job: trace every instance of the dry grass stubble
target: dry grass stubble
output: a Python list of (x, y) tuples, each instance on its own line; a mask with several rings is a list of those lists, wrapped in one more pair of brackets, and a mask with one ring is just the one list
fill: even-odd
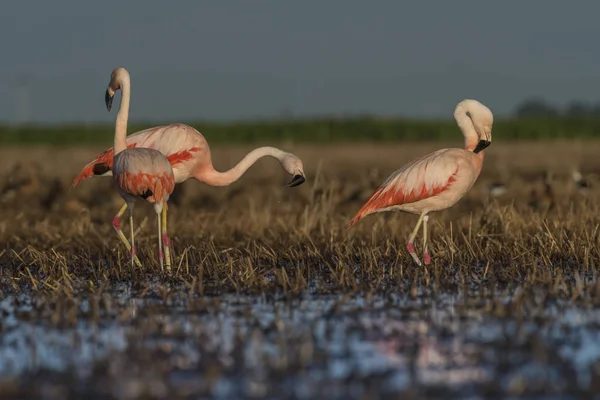
[[(579, 273), (595, 272), (600, 259), (598, 229), (598, 186), (594, 184), (594, 175), (600, 168), (597, 158), (600, 142), (576, 143), (547, 143), (493, 144), (487, 152), (483, 173), (471, 192), (451, 209), (431, 215), (430, 248), (434, 265), (420, 268), (413, 264), (404, 246), (417, 218), (401, 212), (368, 216), (348, 232), (346, 222), (388, 174), (417, 155), (444, 146), (436, 143), (375, 146), (286, 146), (304, 160), (308, 181), (300, 188), (283, 188), (288, 178), (273, 160), (262, 160), (237, 183), (228, 188), (212, 188), (197, 182), (184, 182), (170, 208), (169, 229), (175, 249), (175, 264), (172, 276), (161, 275), (156, 259), (155, 218), (149, 206), (140, 203), (136, 210), (136, 225), (146, 220), (136, 239), (144, 270), (133, 269), (110, 223), (121, 203), (108, 178), (90, 179), (68, 193), (70, 182), (84, 164), (101, 149), (54, 149), (48, 148), (2, 149), (0, 168), (6, 172), (0, 215), (2, 286), (3, 290), (37, 289), (73, 293), (84, 285), (120, 281), (181, 283), (194, 292), (211, 294), (229, 291), (262, 292), (277, 289), (287, 293), (388, 289), (416, 291), (419, 286), (470, 287), (487, 281), (502, 284), (531, 280), (554, 285)], [(218, 170), (231, 167), (250, 147), (215, 148), (212, 153)], [(581, 193), (570, 178), (571, 168), (578, 168), (593, 184), (587, 193)], [(500, 181), (507, 185), (506, 193), (492, 199), (486, 185)], [(419, 252), (422, 238), (416, 237)], [(550, 172), (549, 184), (543, 181)]]

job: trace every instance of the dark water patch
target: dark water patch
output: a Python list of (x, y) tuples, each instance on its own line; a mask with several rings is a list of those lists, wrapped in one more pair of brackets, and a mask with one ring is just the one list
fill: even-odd
[[(217, 297), (192, 296), (174, 285), (166, 295), (162, 286), (142, 291), (123, 283), (105, 290), (100, 296), (75, 296), (70, 307), (60, 306), (61, 301), (35, 292), (8, 296), (0, 302), (3, 317), (0, 333), (0, 394), (48, 398), (73, 398), (84, 396), (111, 398), (182, 398), (204, 396), (217, 399), (248, 398), (364, 399), (397, 395), (406, 398), (467, 398), (525, 396), (531, 398), (570, 398), (600, 390), (600, 311), (581, 299), (548, 298), (548, 291), (540, 287), (519, 287), (479, 293), (437, 293), (421, 288), (415, 293), (392, 293), (341, 295), (303, 295), (289, 301), (285, 295), (225, 295)], [(72, 319), (56, 317), (57, 309)]]

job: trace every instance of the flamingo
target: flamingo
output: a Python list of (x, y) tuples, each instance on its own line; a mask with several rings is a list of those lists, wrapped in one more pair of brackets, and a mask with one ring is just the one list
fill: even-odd
[(422, 266), (416, 253), (413, 243), (421, 224), (423, 224), (423, 258), (426, 265), (432, 263), (427, 245), (427, 225), (430, 213), (451, 207), (468, 192), (480, 174), (484, 157), (484, 151), (491, 143), (492, 135), (493, 115), (490, 109), (476, 100), (466, 99), (457, 104), (454, 111), (454, 117), (465, 138), (465, 149), (443, 149), (430, 153), (407, 164), (391, 174), (388, 178), (359, 210), (349, 223), (349, 229), (362, 218), (372, 213), (397, 210), (419, 215), (416, 225), (408, 240), (406, 247), (416, 264)]
[[(192, 178), (211, 186), (226, 186), (235, 182), (256, 162), (263, 157), (269, 156), (278, 160), (284, 170), (294, 177), (286, 186), (291, 187), (299, 186), (306, 180), (302, 161), (295, 155), (270, 146), (258, 147), (248, 153), (237, 165), (225, 172), (216, 171), (212, 163), (210, 148), (204, 136), (198, 131), (192, 127), (181, 123), (175, 123), (167, 125), (149, 128), (130, 135), (126, 138), (128, 148), (145, 148), (156, 149), (166, 156), (172, 167), (176, 184)], [(72, 188), (78, 185), (82, 180), (95, 176), (111, 176), (113, 168), (113, 148), (109, 148), (85, 166), (73, 181)], [(125, 203), (114, 218), (117, 222), (126, 210), (129, 204)], [(121, 240), (126, 244), (127, 248), (131, 248), (125, 237), (120, 235)], [(163, 216), (163, 225), (166, 225), (166, 212)], [(136, 264), (141, 265), (139, 261), (136, 255)], [(117, 223), (115, 230), (119, 232)]]
[[(129, 218), (131, 234), (131, 243), (128, 242), (120, 227), (121, 211), (113, 218), (113, 226), (131, 254), (132, 267), (136, 264), (141, 265), (135, 254), (135, 248), (133, 222), (133, 213), (135, 202), (140, 197), (153, 205), (158, 221), (158, 249), (160, 265), (162, 271), (165, 259), (168, 272), (171, 267), (169, 241), (166, 222), (167, 202), (175, 186), (175, 179), (173, 170), (167, 158), (158, 150), (146, 148), (127, 148), (126, 136), (130, 99), (130, 76), (126, 68), (117, 68), (112, 72), (110, 82), (106, 91), (105, 99), (107, 110), (111, 110), (113, 98), (116, 91), (121, 89), (122, 97), (115, 124), (114, 153), (111, 157), (113, 162), (113, 180), (118, 192), (124, 200), (129, 211)], [(162, 247), (164, 245), (164, 258)]]

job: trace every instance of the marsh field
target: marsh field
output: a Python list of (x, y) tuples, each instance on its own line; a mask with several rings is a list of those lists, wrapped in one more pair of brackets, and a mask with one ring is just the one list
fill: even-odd
[[(122, 203), (108, 178), (89, 179), (69, 191), (72, 178), (106, 146), (64, 147), (14, 145), (0, 149), (0, 399), (149, 399), (234, 398), (303, 399), (539, 398), (550, 399), (591, 398), (600, 395), (600, 231), (600, 140), (496, 141), (487, 150), (482, 174), (468, 195), (451, 209), (430, 216), (432, 266), (417, 267), (404, 248), (417, 217), (403, 213), (369, 215), (348, 232), (346, 223), (390, 173), (418, 155), (444, 147), (462, 146), (457, 129), (452, 140), (369, 144), (275, 144), (303, 159), (308, 181), (295, 189), (284, 187), (290, 178), (272, 158), (259, 161), (240, 181), (227, 188), (213, 188), (192, 180), (177, 187), (169, 209), (169, 229), (174, 248), (175, 264), (170, 274), (162, 273), (156, 259), (155, 217), (150, 207), (140, 203), (136, 209), (137, 247), (144, 269), (133, 268), (110, 223)], [(256, 144), (213, 145), (213, 161), (218, 170), (228, 169)], [(587, 181), (586, 188), (572, 180), (572, 171), (579, 171)]]

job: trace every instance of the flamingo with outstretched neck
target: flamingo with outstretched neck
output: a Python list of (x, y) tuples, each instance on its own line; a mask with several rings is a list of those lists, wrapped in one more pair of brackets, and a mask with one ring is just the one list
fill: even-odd
[(106, 107), (110, 112), (115, 92), (120, 89), (122, 93), (122, 97), (115, 125), (113, 165), (113, 181), (120, 195), (124, 199), (129, 210), (129, 215), (131, 234), (131, 243), (128, 242), (120, 227), (120, 211), (113, 220), (113, 226), (123, 242), (130, 251), (132, 266), (136, 263), (142, 266), (136, 256), (133, 223), (133, 213), (135, 201), (140, 198), (152, 204), (157, 215), (158, 225), (158, 246), (159, 260), (162, 271), (165, 258), (168, 271), (171, 267), (170, 247), (166, 224), (167, 204), (170, 195), (173, 191), (175, 186), (175, 178), (171, 165), (165, 156), (158, 150), (146, 148), (127, 148), (126, 137), (131, 89), (130, 76), (126, 68), (117, 68), (112, 73), (105, 97)]
[(388, 178), (359, 210), (349, 223), (349, 228), (369, 214), (386, 211), (402, 211), (419, 215), (418, 221), (406, 244), (407, 250), (417, 264), (422, 265), (416, 253), (413, 242), (422, 223), (423, 225), (423, 258), (426, 265), (431, 263), (427, 242), (427, 225), (430, 213), (451, 207), (468, 192), (478, 177), (482, 168), (485, 149), (491, 144), (492, 136), (493, 115), (490, 109), (476, 100), (466, 99), (457, 104), (454, 113), (454, 117), (465, 138), (465, 148), (442, 149), (426, 155), (407, 164), (391, 174)]
[[(174, 123), (167, 125), (154, 127), (129, 135), (126, 139), (128, 148), (147, 148), (154, 149), (164, 154), (172, 167), (176, 184), (183, 182), (191, 178), (212, 186), (226, 186), (238, 180), (255, 162), (264, 157), (272, 157), (278, 160), (285, 171), (294, 176), (288, 184), (289, 188), (298, 186), (305, 182), (305, 175), (302, 161), (295, 155), (270, 146), (259, 147), (249, 152), (237, 165), (225, 172), (219, 172), (213, 167), (209, 145), (202, 134), (190, 126), (179, 123)], [(113, 171), (113, 148), (109, 148), (85, 166), (73, 182), (72, 187), (77, 186), (82, 180), (96, 176), (110, 176)], [(116, 223), (128, 207), (127, 203), (122, 206), (115, 218)], [(166, 227), (166, 211), (163, 217), (163, 223)], [(125, 239), (128, 249), (132, 248)], [(140, 264), (136, 256), (136, 263)], [(114, 229), (119, 229), (117, 224)]]

